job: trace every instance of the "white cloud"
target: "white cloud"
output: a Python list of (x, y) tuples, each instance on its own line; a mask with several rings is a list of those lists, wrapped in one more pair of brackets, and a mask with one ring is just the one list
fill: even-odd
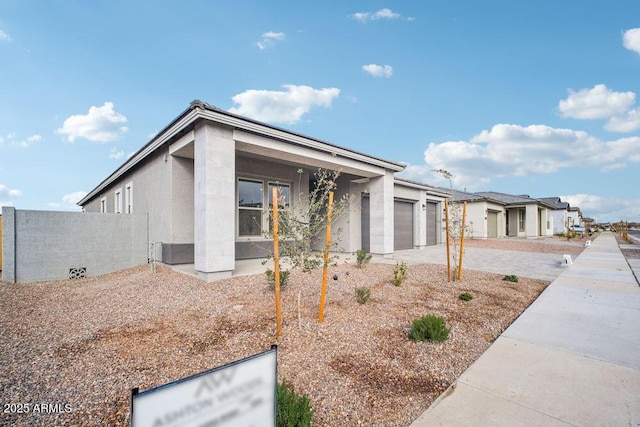
[(605, 124), (604, 128), (609, 131), (619, 132), (623, 132), (628, 133), (640, 129), (640, 109), (636, 108), (628, 111), (624, 114), (610, 118), (608, 122)]
[(453, 174), (453, 183), (456, 188), (467, 187), (470, 191), (484, 187), (494, 178), (553, 173), (566, 168), (589, 167), (598, 167), (603, 172), (624, 167), (630, 163), (640, 163), (640, 137), (632, 137), (609, 141), (603, 141), (582, 131), (554, 128), (543, 125), (522, 126), (507, 124), (497, 124), (490, 130), (485, 130), (467, 141), (448, 141), (441, 143), (430, 143), (424, 153), (425, 165), (408, 168), (403, 175), (408, 178), (419, 177), (422, 182), (426, 177), (436, 182), (440, 179), (432, 170), (445, 169)]
[(76, 138), (82, 138), (90, 141), (101, 142), (107, 142), (116, 140), (123, 134), (128, 131), (128, 127), (121, 125), (127, 122), (127, 118), (114, 110), (114, 104), (106, 101), (102, 107), (91, 106), (87, 115), (75, 115), (71, 116), (64, 121), (63, 127), (56, 130), (56, 134), (66, 135), (66, 140), (71, 143), (75, 142)]
[(11, 41), (11, 37), (6, 33), (4, 31), (0, 30), (0, 41)]
[(627, 30), (623, 34), (623, 43), (624, 47), (628, 49), (636, 52), (640, 54), (640, 28), (635, 28)]
[[(403, 16), (387, 8), (382, 9), (375, 12), (358, 12), (350, 15), (351, 18), (364, 23), (371, 21), (380, 20), (382, 19), (389, 20), (401, 19)], [(410, 17), (405, 20), (413, 21), (415, 19)]]
[(69, 210), (74, 211), (78, 211), (82, 209), (76, 204), (88, 193), (81, 191), (77, 191), (64, 195), (61, 200), (63, 202), (51, 202), (47, 203), (47, 206), (52, 209), (59, 210), (63, 210), (67, 211)]
[(610, 90), (603, 84), (599, 84), (590, 89), (583, 89), (577, 92), (570, 89), (568, 98), (560, 101), (558, 107), (562, 116), (566, 118), (585, 119), (595, 119), (608, 118), (622, 114), (630, 108), (635, 102), (635, 93), (631, 92), (617, 92)]
[(13, 199), (22, 195), (22, 191), (17, 189), (11, 189), (5, 185), (0, 184), (0, 208), (3, 206), (14, 206)]
[(122, 150), (118, 150), (114, 147), (112, 147), (110, 151), (110, 153), (108, 157), (111, 159), (118, 160), (124, 157), (124, 151)]
[(609, 119), (604, 127), (606, 130), (614, 132), (631, 132), (640, 129), (640, 108), (632, 109), (631, 108), (635, 102), (636, 94), (630, 91), (626, 92), (616, 92), (609, 89), (603, 84), (599, 84), (590, 89), (583, 89), (577, 92), (570, 90), (568, 98), (560, 101), (558, 107), (562, 116), (579, 119), (601, 119), (605, 118)]
[(43, 141), (42, 135), (36, 134), (32, 135), (24, 139), (16, 140), (16, 133), (11, 133), (3, 137), (0, 134), (0, 145), (4, 144), (5, 142), (11, 145), (20, 147), (27, 148), (36, 143)]
[(573, 207), (579, 207), (584, 216), (592, 217), (598, 222), (616, 222), (621, 220), (630, 221), (636, 221), (640, 220), (640, 199), (636, 198), (625, 199), (614, 197), (608, 197), (586, 194), (575, 194), (573, 195), (563, 195), (559, 196), (562, 201), (566, 201)]
[(64, 195), (62, 199), (65, 203), (74, 205), (87, 195), (87, 193), (83, 191), (77, 191)]
[(282, 85), (287, 91), (248, 90), (232, 97), (233, 102), (238, 105), (229, 109), (229, 112), (249, 117), (258, 120), (266, 122), (292, 124), (296, 123), (315, 106), (327, 108), (331, 106), (332, 101), (340, 95), (340, 89), (332, 88), (315, 89), (310, 86)]
[(362, 66), (362, 69), (367, 73), (375, 77), (379, 77), (390, 78), (393, 74), (393, 68), (389, 65), (385, 65), (370, 64)]
[(22, 195), (22, 191), (17, 189), (11, 189), (6, 186), (7, 185), (0, 184), (0, 197), (9, 197), (13, 198), (14, 197), (18, 197)]
[(274, 32), (270, 31), (263, 34), (262, 39), (255, 44), (262, 50), (274, 47), (276, 41), (284, 40), (286, 37), (284, 33), (280, 32)]
[(14, 141), (12, 142), (14, 145), (22, 147), (27, 148), (36, 143), (40, 143), (43, 139), (41, 135), (36, 134), (28, 137), (26, 139)]

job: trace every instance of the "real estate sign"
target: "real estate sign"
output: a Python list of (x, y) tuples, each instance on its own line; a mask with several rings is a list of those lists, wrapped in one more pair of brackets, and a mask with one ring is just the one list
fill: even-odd
[(271, 350), (180, 380), (138, 393), (136, 388), (132, 392), (132, 409), (131, 418), (133, 427), (152, 426), (156, 427), (195, 426), (227, 427), (234, 426), (275, 426), (275, 412), (277, 369), (277, 349), (274, 345)]

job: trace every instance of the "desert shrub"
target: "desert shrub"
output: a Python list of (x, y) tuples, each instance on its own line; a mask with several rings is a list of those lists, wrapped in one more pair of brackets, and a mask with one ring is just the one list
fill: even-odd
[[(280, 270), (279, 278), (280, 280), (280, 289), (283, 290), (285, 289), (288, 282), (289, 274), (290, 276), (290, 271), (286, 270)], [(267, 269), (265, 273), (269, 287), (272, 289), (275, 289), (275, 273), (272, 269)]]
[(313, 410), (311, 407), (310, 402), (307, 396), (302, 394), (297, 394), (291, 385), (282, 382), (277, 384), (276, 424), (279, 427), (301, 427), (310, 426), (313, 416)]
[(394, 280), (394, 285), (397, 286), (401, 286), (404, 281), (405, 281), (407, 274), (407, 266), (406, 262), (400, 262), (402, 263), (397, 263), (393, 270)]
[(518, 277), (515, 275), (505, 275), (503, 279), (505, 281), (513, 282), (514, 283), (518, 282)]
[(466, 292), (459, 294), (459, 299), (465, 301), (470, 301), (472, 298), (473, 300), (473, 295), (470, 293)]
[(415, 341), (424, 341), (426, 340), (438, 342), (442, 342), (446, 340), (450, 332), (450, 328), (446, 327), (445, 319), (441, 316), (433, 315), (427, 315), (413, 321), (409, 336)]
[(372, 256), (371, 254), (368, 254), (364, 251), (360, 249), (356, 251), (356, 265), (360, 268), (361, 268), (371, 260)]
[(358, 303), (363, 304), (367, 303), (370, 298), (371, 294), (370, 288), (362, 286), (364, 287), (357, 287), (355, 291), (356, 293), (356, 298)]

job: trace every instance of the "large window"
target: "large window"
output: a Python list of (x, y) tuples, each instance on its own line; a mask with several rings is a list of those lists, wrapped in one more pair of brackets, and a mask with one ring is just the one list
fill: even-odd
[(291, 197), (291, 192), (290, 185), (274, 182), (265, 182), (261, 180), (241, 178), (238, 181), (238, 236), (246, 237), (255, 236), (261, 236), (264, 230), (271, 227), (269, 220), (269, 215), (263, 215), (265, 206), (272, 207), (273, 203), (272, 188), (278, 188), (278, 205), (282, 208), (290, 205)]
[(238, 182), (238, 232), (239, 236), (258, 236), (262, 234), (262, 212), (264, 195), (263, 192), (263, 182), (254, 180), (240, 179)]

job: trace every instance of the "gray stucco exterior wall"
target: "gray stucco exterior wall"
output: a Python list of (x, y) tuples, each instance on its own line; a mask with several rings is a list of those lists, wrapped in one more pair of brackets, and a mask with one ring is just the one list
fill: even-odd
[(69, 277), (71, 269), (84, 268), (87, 276), (95, 276), (112, 272), (147, 263), (147, 215), (101, 214), (70, 212), (16, 210), (11, 207), (3, 207), (3, 229), (7, 238), (3, 240), (3, 279), (12, 282), (29, 282), (64, 279)]

